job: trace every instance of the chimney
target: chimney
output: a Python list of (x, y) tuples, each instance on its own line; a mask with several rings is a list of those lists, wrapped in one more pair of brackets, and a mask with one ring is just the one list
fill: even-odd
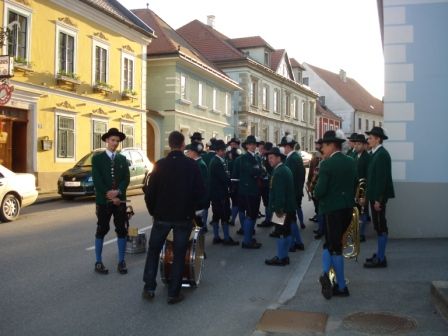
[(215, 28), (215, 15), (208, 15), (207, 18), (207, 25), (211, 27), (211, 28)]
[(339, 75), (340, 79), (344, 82), (346, 82), (346, 72), (342, 69), (340, 69)]

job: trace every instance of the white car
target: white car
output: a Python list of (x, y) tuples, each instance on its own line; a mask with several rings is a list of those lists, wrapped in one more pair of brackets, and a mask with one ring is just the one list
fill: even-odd
[(2, 165), (0, 165), (0, 221), (7, 222), (14, 221), (19, 216), (21, 208), (34, 203), (37, 198), (38, 194), (36, 187), (36, 179), (33, 174), (23, 173), (14, 173)]

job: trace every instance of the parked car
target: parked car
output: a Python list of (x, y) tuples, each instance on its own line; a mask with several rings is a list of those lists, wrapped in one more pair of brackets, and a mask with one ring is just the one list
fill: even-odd
[(301, 150), (300, 153), (305, 167), (309, 167), (311, 159), (312, 159), (312, 154), (309, 153), (305, 151)]
[(38, 194), (36, 187), (36, 179), (33, 174), (23, 173), (15, 173), (8, 169), (2, 165), (0, 165), (0, 197), (1, 201), (0, 216), (0, 220), (3, 222), (8, 222), (13, 221), (18, 218), (21, 208), (34, 203), (37, 198)]
[[(104, 152), (105, 148), (93, 151), (86, 155), (76, 163), (74, 167), (62, 173), (58, 180), (58, 192), (65, 200), (70, 200), (78, 196), (89, 196), (95, 194), (92, 175), (92, 157)], [(122, 148), (119, 152), (127, 158), (129, 164), (130, 174), (130, 183), (128, 189), (141, 188), (146, 175), (152, 171), (153, 165), (142, 150), (135, 148)]]

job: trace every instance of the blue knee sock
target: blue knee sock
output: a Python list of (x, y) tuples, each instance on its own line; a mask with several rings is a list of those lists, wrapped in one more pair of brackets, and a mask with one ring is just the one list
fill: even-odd
[(249, 244), (252, 242), (252, 238), (253, 222), (255, 222), (248, 217), (246, 217), (244, 223), (244, 228), (243, 226), (244, 234), (244, 242), (245, 244)]
[(338, 286), (340, 290), (344, 289), (346, 286), (344, 272), (344, 263), (343, 256), (341, 255), (333, 255), (332, 258), (333, 265), (336, 275)]
[(244, 211), (239, 211), (238, 214), (239, 219), (241, 228), (242, 229), (244, 230), (245, 215)]
[(102, 253), (103, 243), (103, 239), (96, 238), (95, 241), (95, 248), (96, 262), (102, 262)]
[(207, 227), (208, 215), (208, 208), (206, 209), (204, 209), (202, 213), (202, 217), (203, 227), (207, 228), (205, 227)]
[(228, 240), (230, 238), (229, 231), (229, 224), (225, 222), (223, 222), (221, 223), (224, 237), (224, 240)]
[(268, 224), (271, 221), (272, 217), (272, 212), (267, 208), (266, 207), (265, 214), (265, 220)]
[(291, 246), (293, 246), (295, 244), (303, 244), (297, 222), (292, 222), (291, 225), (291, 231), (293, 239), (292, 240)]
[(378, 236), (378, 251), (377, 256), (379, 260), (379, 261), (383, 261), (385, 256), (385, 252), (387, 243), (387, 234), (384, 233)]
[(285, 238), (278, 238), (277, 241), (277, 255), (279, 259), (283, 259), (287, 257), (288, 256), (287, 252), (289, 248), (287, 250), (286, 247), (286, 243), (285, 243), (287, 239)]
[(304, 224), (304, 218), (302, 209), (301, 207), (297, 209), (297, 214), (299, 222), (301, 225)]
[(323, 251), (322, 258), (322, 264), (323, 272), (328, 274), (332, 265), (332, 259), (330, 253), (328, 249), (324, 249)]
[(126, 238), (119, 238), (117, 239), (118, 251), (118, 261), (120, 262), (124, 261), (125, 257), (126, 243)]
[(220, 239), (219, 234), (219, 223), (217, 222), (212, 222), (213, 230), (214, 238), (218, 239), (219, 237)]
[(290, 235), (288, 236), (287, 236), (284, 242), (284, 249), (286, 257), (288, 257), (288, 255), (289, 249), (292, 243), (293, 239), (291, 235)]
[(238, 207), (234, 206), (232, 206), (231, 211), (231, 223), (233, 223), (234, 224), (239, 211)]

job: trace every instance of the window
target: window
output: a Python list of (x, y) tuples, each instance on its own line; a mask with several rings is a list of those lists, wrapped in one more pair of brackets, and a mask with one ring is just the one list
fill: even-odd
[(372, 122), (372, 127), (375, 127), (376, 123), (374, 119)]
[(358, 118), (358, 129), (361, 130), (362, 128), (362, 119), (360, 118)]
[(271, 65), (270, 64), (269, 60), (270, 62), (269, 52), (265, 52), (264, 55), (264, 64), (267, 66)]
[(75, 142), (75, 121), (74, 117), (59, 115), (57, 117), (57, 158), (74, 158)]
[(314, 102), (309, 102), (309, 118), (308, 123), (309, 121), (310, 125), (314, 125)]
[(107, 131), (107, 122), (98, 120), (93, 120), (92, 131), (92, 150), (93, 150), (106, 147), (105, 142), (103, 142), (101, 138), (102, 134), (106, 133)]
[(250, 132), (251, 135), (258, 136), (258, 124), (256, 123), (251, 123)]
[(227, 115), (231, 115), (230, 104), (230, 97), (229, 93), (226, 93), (225, 96), (225, 114)]
[(299, 70), (297, 74), (297, 82), (302, 83), (303, 79), (302, 78), (302, 71)]
[(369, 121), (367, 118), (365, 121), (365, 130), (368, 131), (369, 129)]
[(276, 88), (274, 91), (273, 98), (273, 112), (275, 113), (279, 113), (280, 109), (279, 104), (280, 102), (278, 98), (279, 96), (279, 92)]
[(58, 61), (59, 67), (58, 72), (64, 72), (72, 75), (75, 71), (74, 63), (75, 45), (75, 40), (74, 36), (70, 35), (65, 32), (59, 31), (59, 57)]
[(198, 88), (198, 105), (200, 106), (204, 106), (203, 101), (203, 84), (201, 83), (199, 83)]
[(100, 46), (96, 45), (95, 48), (95, 84), (98, 83), (102, 82), (103, 83), (107, 83), (108, 79), (107, 73), (108, 57), (108, 50)]
[(268, 88), (267, 86), (263, 86), (262, 93), (262, 107), (264, 110), (268, 110)]
[(328, 123), (324, 123), (324, 132), (325, 132), (329, 130), (329, 126)]
[(262, 131), (262, 138), (263, 136), (262, 140), (267, 141), (269, 141), (269, 130), (268, 126), (267, 126), (263, 128)]
[(382, 122), (379, 122), (379, 127), (382, 127)]
[(252, 80), (251, 83), (250, 97), (251, 105), (255, 106), (259, 106), (257, 105), (258, 87), (258, 83), (256, 80)]
[(305, 121), (305, 107), (306, 105), (304, 101), (302, 101), (301, 106), (301, 121)]
[(285, 115), (289, 117), (290, 115), (290, 110), (291, 106), (289, 105), (291, 105), (290, 100), (290, 94), (285, 94)]
[(280, 133), (279, 129), (275, 129), (274, 132), (274, 142), (278, 144), (279, 142), (280, 144)]
[(213, 95), (212, 108), (214, 111), (217, 111), (217, 91), (214, 87), (213, 91)]
[(124, 56), (123, 59), (123, 91), (126, 90), (134, 90), (134, 60), (128, 57)]
[(293, 117), (294, 119), (298, 119), (298, 100), (299, 99), (295, 98), (293, 100)]
[(123, 148), (128, 147), (133, 147), (134, 145), (134, 126), (129, 124), (122, 124), (121, 128), (123, 129), (121, 130), (126, 136), (127, 137), (123, 140), (122, 145)]
[(302, 149), (305, 147), (305, 136), (303, 136), (301, 137), (301, 141), (300, 145)]
[(180, 95), (181, 99), (187, 99), (186, 90), (186, 76), (183, 74), (181, 74), (180, 83)]
[(8, 24), (15, 22), (10, 30), (10, 34), (8, 40), (8, 54), (16, 59), (22, 60), (24, 61), (28, 59), (28, 22), (29, 18), (14, 11), (10, 10), (8, 13)]

